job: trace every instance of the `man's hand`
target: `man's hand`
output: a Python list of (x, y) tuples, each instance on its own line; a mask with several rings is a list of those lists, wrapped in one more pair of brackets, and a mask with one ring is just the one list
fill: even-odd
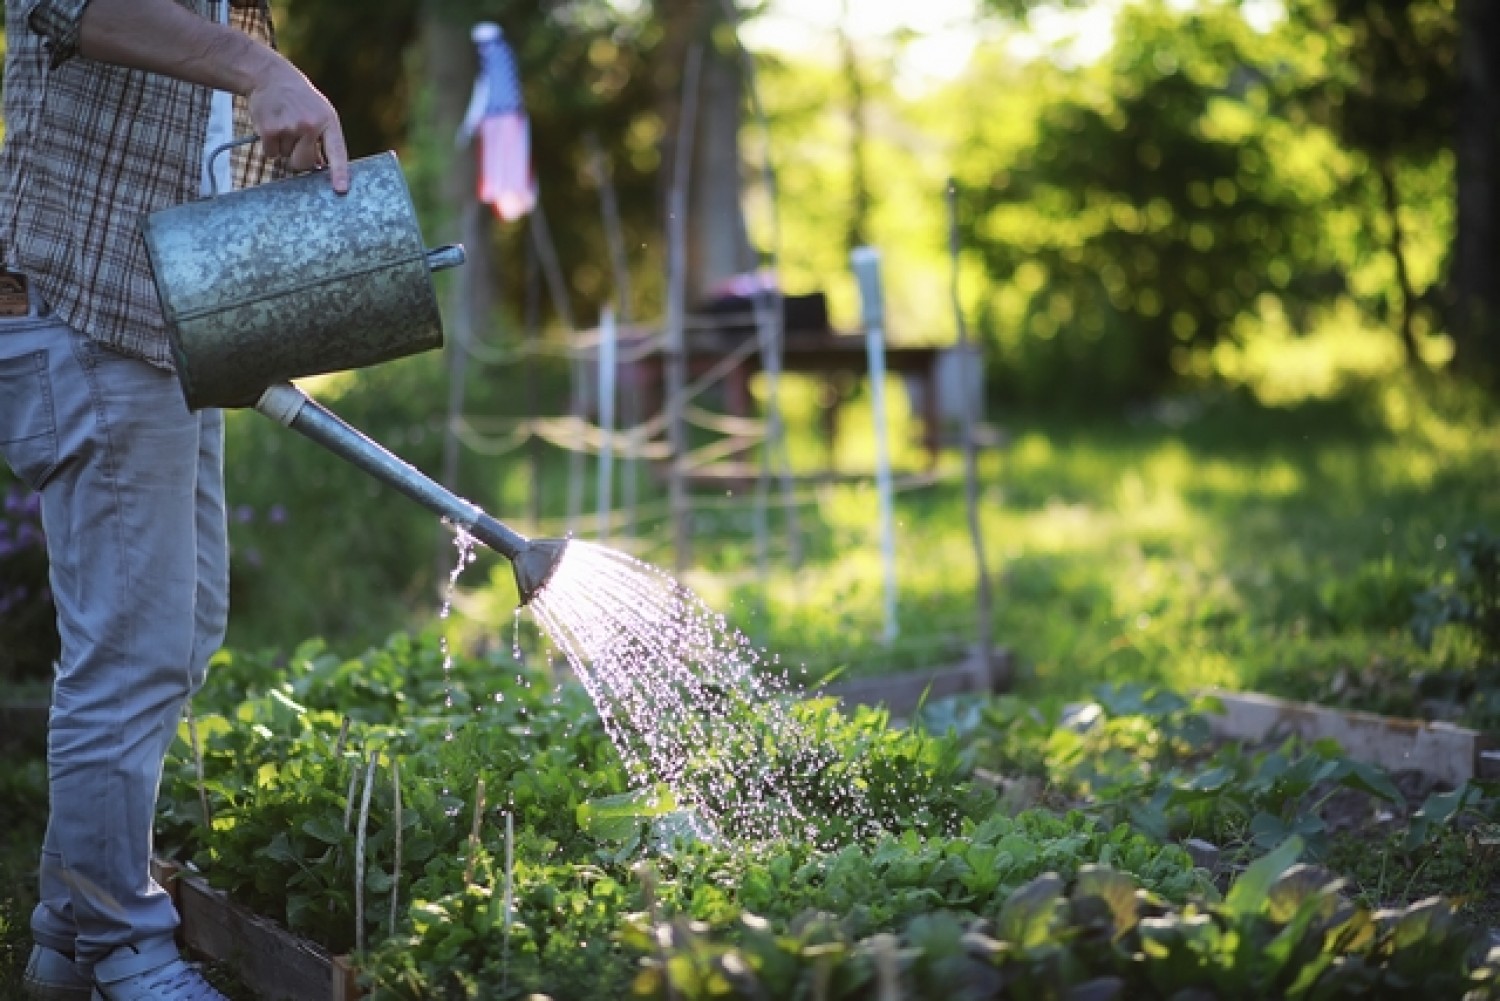
[(335, 192), (344, 194), (349, 188), (348, 155), (338, 116), (331, 104), (297, 69), (284, 59), (256, 78), (248, 93), (249, 111), (266, 155), (285, 159), (292, 170), (305, 171), (328, 166)]
[(80, 23), (79, 53), (86, 58), (148, 71), (247, 97), (252, 120), (267, 156), (284, 158), (293, 170), (310, 170), (326, 164), (335, 191), (343, 195), (349, 188), (348, 154), (337, 113), (324, 95), (284, 57), (239, 31), (209, 21), (171, 0), (90, 0)]

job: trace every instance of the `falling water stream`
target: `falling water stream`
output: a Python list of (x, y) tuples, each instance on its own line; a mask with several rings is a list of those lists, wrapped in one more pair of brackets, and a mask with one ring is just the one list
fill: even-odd
[(832, 810), (858, 827), (868, 827), (868, 810), (856, 781), (825, 782), (820, 777), (839, 761), (838, 754), (792, 711), (796, 702), (785, 680), (768, 668), (763, 653), (679, 582), (661, 570), (614, 550), (574, 539), (551, 579), (530, 603), (539, 624), (564, 655), (589, 694), (634, 783), (645, 788), (665, 783), (701, 838), (763, 841), (782, 836), (819, 841), (819, 818)]

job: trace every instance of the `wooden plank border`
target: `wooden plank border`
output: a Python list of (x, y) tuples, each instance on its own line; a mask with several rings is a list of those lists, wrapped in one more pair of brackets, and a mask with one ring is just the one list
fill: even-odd
[(361, 997), (357, 972), (346, 957), (334, 957), (322, 948), (285, 930), (274, 922), (232, 902), (225, 893), (210, 886), (202, 877), (191, 874), (175, 863), (156, 860), (152, 866), (154, 878), (171, 894), (182, 921), (177, 935), (182, 945), (197, 957), (229, 966), (266, 1001), (354, 1001)]
[[(822, 691), (854, 705), (884, 705), (896, 719), (910, 716), (923, 701), (961, 694), (992, 694), (1007, 691), (1013, 679), (1014, 661), (1011, 650), (1000, 648), (993, 651), (988, 664), (976, 655), (957, 665), (944, 668), (909, 671), (891, 675), (835, 682)], [(820, 692), (808, 692), (812, 697)]]
[(1202, 693), (1220, 701), (1225, 713), (1208, 716), (1213, 735), (1228, 740), (1260, 741), (1295, 736), (1308, 740), (1332, 739), (1349, 757), (1393, 772), (1418, 771), (1439, 782), (1455, 787), (1489, 773), (1491, 754), (1497, 744), (1489, 735), (1447, 723), (1404, 719), (1292, 701), (1256, 693), (1231, 692), (1211, 689)]

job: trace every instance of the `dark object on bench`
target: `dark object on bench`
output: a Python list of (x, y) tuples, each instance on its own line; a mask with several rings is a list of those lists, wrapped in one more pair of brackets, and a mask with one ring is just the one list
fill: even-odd
[[(748, 336), (756, 333), (756, 298), (761, 297), (770, 298), (772, 293), (762, 292), (751, 295), (723, 295), (702, 304), (695, 315), (700, 321), (696, 326), (732, 334)], [(827, 332), (830, 328), (826, 295), (822, 292), (781, 296), (783, 330), (801, 332)]]

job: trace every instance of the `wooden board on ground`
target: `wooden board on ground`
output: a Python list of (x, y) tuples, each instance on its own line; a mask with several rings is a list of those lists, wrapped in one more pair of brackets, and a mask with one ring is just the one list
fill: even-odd
[(960, 694), (989, 694), (1007, 691), (1012, 680), (1013, 660), (1010, 650), (998, 649), (993, 652), (987, 667), (976, 655), (958, 665), (945, 668), (912, 671), (890, 676), (852, 679), (831, 684), (824, 691), (850, 704), (885, 706), (895, 718), (909, 717), (922, 702)]
[(1402, 719), (1291, 701), (1260, 694), (1211, 690), (1204, 693), (1220, 700), (1225, 712), (1208, 716), (1215, 737), (1256, 742), (1293, 735), (1308, 740), (1332, 739), (1348, 757), (1394, 772), (1417, 771), (1454, 788), (1480, 775), (1484, 755), (1495, 743), (1483, 733), (1446, 723)]
[(153, 862), (153, 876), (171, 893), (182, 920), (179, 935), (187, 949), (204, 959), (228, 965), (265, 1001), (344, 1001), (359, 997), (356, 981), (346, 965), (336, 970), (336, 960), (321, 948), (230, 901), (224, 893), (172, 863)]

